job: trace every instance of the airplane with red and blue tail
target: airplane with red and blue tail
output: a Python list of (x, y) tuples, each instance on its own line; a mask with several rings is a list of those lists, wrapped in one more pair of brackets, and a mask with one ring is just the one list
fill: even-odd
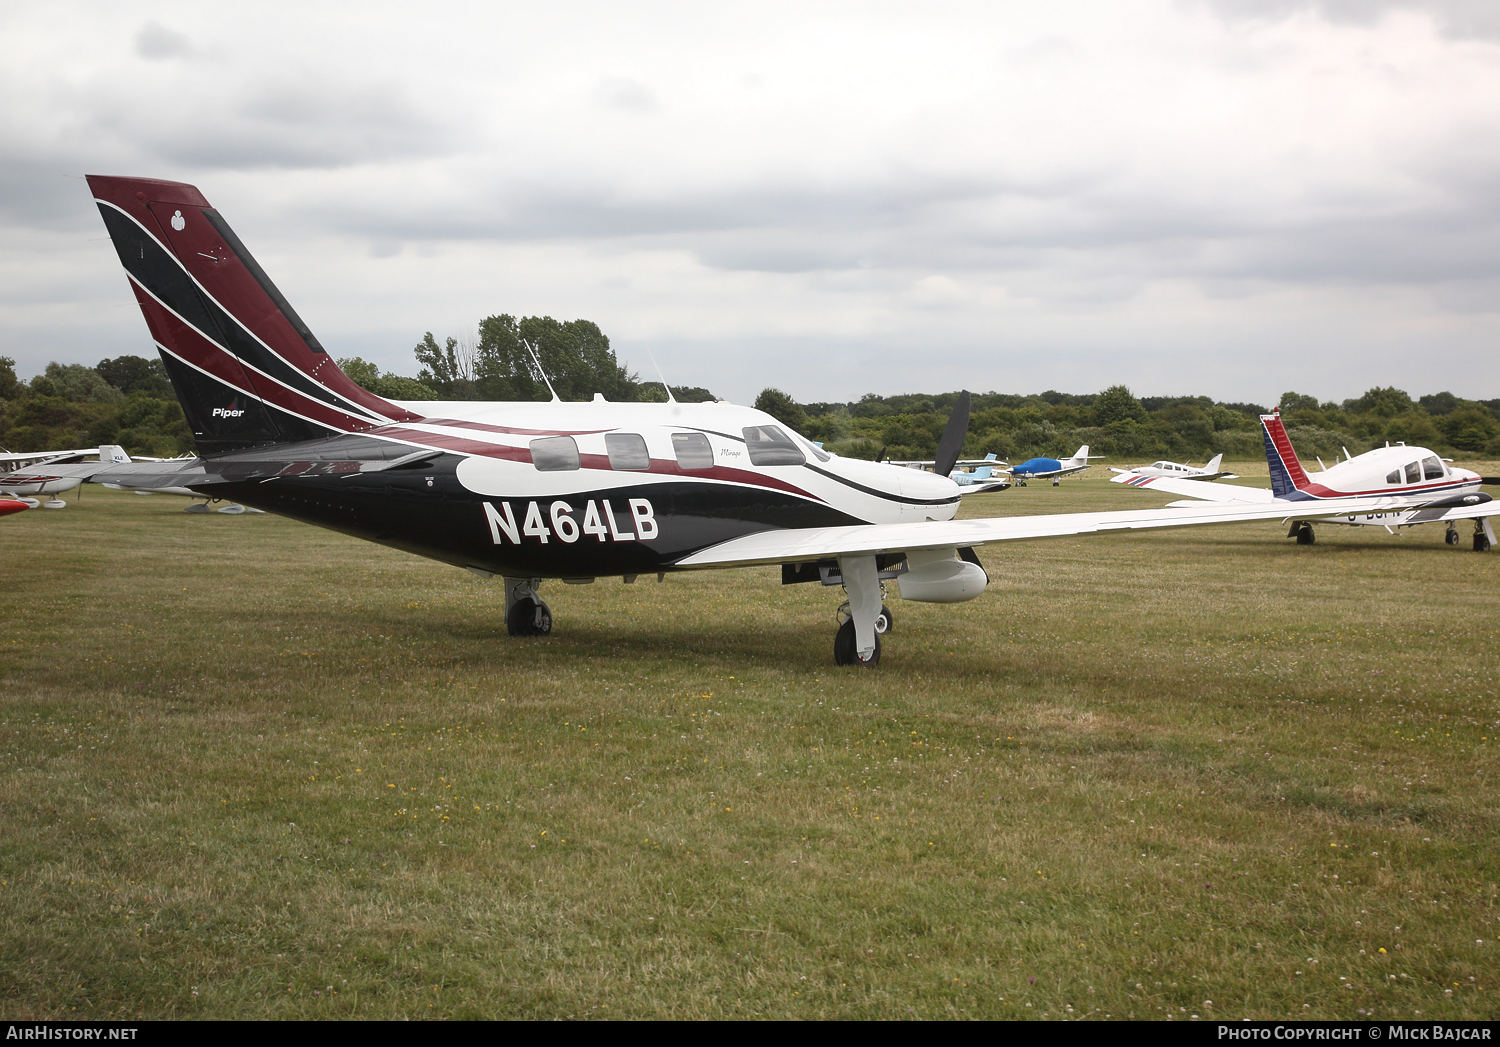
[[(1455, 466), (1427, 448), (1399, 444), (1382, 446), (1343, 460), (1320, 472), (1309, 473), (1295, 452), (1279, 411), (1260, 416), (1271, 485), (1270, 489), (1211, 483), (1204, 480), (1122, 474), (1112, 480), (1140, 489), (1190, 496), (1193, 501), (1168, 503), (1175, 508), (1206, 500), (1223, 505), (1283, 505), (1290, 537), (1305, 545), (1315, 542), (1314, 523), (1383, 527), (1388, 531), (1429, 523), (1445, 523), (1447, 545), (1461, 545), (1460, 523), (1473, 522), (1472, 548), (1485, 552), (1497, 543), (1490, 518), (1500, 514), (1500, 504), (1479, 489), (1490, 481), (1475, 472)], [(1359, 503), (1352, 512), (1347, 507), (1351, 501)]]

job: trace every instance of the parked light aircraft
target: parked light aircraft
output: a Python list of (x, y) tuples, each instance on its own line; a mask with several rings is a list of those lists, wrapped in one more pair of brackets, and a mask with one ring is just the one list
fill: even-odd
[[(21, 495), (40, 493), (64, 492), (78, 487), (85, 482), (94, 482), (97, 474), (127, 463), (162, 463), (195, 461), (192, 456), (178, 459), (139, 457), (133, 459), (120, 445), (102, 445), (94, 451), (66, 451), (67, 458), (45, 462), (45, 469), (35, 467), (0, 476), (0, 492)], [(113, 490), (131, 491), (139, 495), (167, 494), (183, 496), (195, 500), (183, 509), (190, 513), (206, 513), (212, 511), (207, 502), (218, 499), (181, 486), (141, 486), (127, 482), (107, 482), (102, 485)], [(235, 515), (247, 512), (262, 512), (231, 503), (218, 509), (220, 513)], [(48, 508), (62, 508), (67, 504), (58, 498), (41, 504)], [(81, 456), (96, 454), (97, 460), (77, 461)], [(39, 504), (35, 498), (22, 498), (33, 507)]]
[[(1478, 490), (1485, 479), (1468, 470), (1452, 467), (1429, 449), (1401, 445), (1378, 448), (1346, 459), (1323, 471), (1309, 475), (1295, 453), (1278, 412), (1260, 416), (1272, 486), (1270, 490), (1171, 477), (1119, 475), (1112, 482), (1224, 504), (1281, 505), (1290, 524), (1288, 534), (1302, 544), (1314, 543), (1313, 521), (1359, 526), (1381, 526), (1393, 534), (1395, 528), (1435, 522), (1447, 523), (1447, 544), (1460, 545), (1459, 520), (1474, 520), (1473, 549), (1484, 552), (1497, 542), (1489, 517), (1500, 513), (1500, 505)], [(1355, 509), (1340, 513), (1327, 513), (1329, 504), (1359, 502)], [(1169, 504), (1178, 508), (1195, 502), (1174, 502)]]
[[(989, 453), (982, 459), (959, 459), (954, 464), (958, 467), (951, 470), (948, 475), (959, 486), (961, 494), (974, 494), (1007, 489), (1012, 485), (1004, 474), (996, 475), (996, 470), (1005, 468), (1007, 463), (999, 462), (995, 453)], [(889, 465), (917, 469), (931, 468), (937, 463), (933, 460), (903, 460), (889, 461)]]
[[(96, 449), (58, 452), (43, 456), (31, 456), (29, 465), (9, 467), (10, 471), (0, 477), (0, 493), (16, 496), (34, 507), (39, 504), (46, 508), (57, 509), (66, 507), (66, 502), (54, 496), (77, 488), (94, 473), (111, 464), (129, 463), (130, 457), (118, 445), (102, 445)], [(79, 463), (78, 458), (98, 454), (98, 461)], [(46, 501), (38, 503), (35, 495), (54, 495)]]
[(1184, 479), (1212, 480), (1221, 478), (1236, 479), (1237, 475), (1219, 469), (1223, 456), (1222, 453), (1215, 455), (1204, 467), (1200, 468), (1169, 461), (1159, 461), (1147, 466), (1125, 469), (1110, 467), (1111, 472), (1128, 476), (1163, 476)]
[(1013, 467), (1009, 471), (1014, 482), (1019, 486), (1025, 486), (1027, 479), (1040, 479), (1051, 478), (1054, 486), (1059, 486), (1060, 477), (1082, 471), (1087, 468), (1091, 458), (1102, 458), (1106, 456), (1092, 456), (1088, 455), (1089, 445), (1082, 445), (1074, 455), (1067, 459), (1033, 458)]
[[(180, 487), (241, 502), (504, 580), (507, 629), (518, 636), (550, 632), (552, 613), (536, 592), (543, 578), (582, 581), (699, 569), (781, 564), (783, 583), (820, 580), (823, 568), (838, 568), (850, 614), (835, 635), (835, 661), (867, 666), (878, 663), (883, 572), (893, 573), (903, 599), (949, 604), (976, 598), (989, 581), (973, 547), (1008, 540), (1281, 517), (1282, 506), (1237, 505), (956, 520), (960, 488), (949, 478), (967, 426), (967, 410), (954, 410), (932, 473), (837, 457), (789, 432), (766, 413), (725, 403), (563, 403), (393, 402), (371, 394), (348, 379), (215, 209), (192, 185), (136, 178), (89, 176), (88, 183), (203, 456), (193, 462), (128, 464), (95, 473), (94, 480), (143, 487)], [(1331, 500), (1323, 513), (1357, 511), (1358, 502)]]

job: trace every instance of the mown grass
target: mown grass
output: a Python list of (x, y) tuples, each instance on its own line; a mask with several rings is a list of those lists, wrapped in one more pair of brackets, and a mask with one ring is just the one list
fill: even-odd
[[(507, 638), (498, 584), (271, 516), (186, 516), (179, 501), (89, 490), (81, 503), (0, 522), (9, 578), (0, 651), (0, 1012), (6, 1017), (1217, 1017), (1486, 1017), (1495, 1014), (1497, 686), (1495, 594), (1500, 556), (1446, 548), (1439, 530), (1320, 529), (1317, 546), (1297, 547), (1273, 524), (1024, 543), (983, 550), (993, 588), (967, 606), (891, 603), (898, 622), (877, 671), (837, 670), (830, 662), (837, 590), (779, 584), (776, 570), (704, 573), (647, 583), (546, 587), (558, 626), (543, 642)], [(1142, 506), (1150, 496), (1093, 479), (973, 498), (971, 515)]]

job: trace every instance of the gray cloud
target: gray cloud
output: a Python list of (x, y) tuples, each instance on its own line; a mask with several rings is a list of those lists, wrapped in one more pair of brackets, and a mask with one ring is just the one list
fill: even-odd
[(146, 23), (137, 34), (135, 41), (135, 49), (137, 54), (146, 59), (156, 61), (190, 56), (194, 51), (188, 38), (165, 27), (153, 20)]
[(1312, 12), (1334, 23), (1364, 26), (1372, 25), (1394, 12), (1411, 11), (1429, 15), (1442, 33), (1455, 38), (1500, 39), (1500, 7), (1491, 0), (1206, 0), (1208, 6), (1222, 17), (1234, 21), (1284, 18), (1303, 12)]
[[(731, 394), (780, 367), (798, 395), (825, 398), (946, 382), (1010, 388), (1097, 387), (1192, 361), (1203, 391), (1274, 398), (1281, 389), (1246, 390), (1243, 361), (1259, 339), (1299, 349), (1288, 357), (1327, 380), (1398, 382), (1439, 343), (1473, 380), (1500, 393), (1500, 364), (1493, 360), (1500, 267), (1500, 97), (1486, 5), (1309, 0), (1199, 0), (1127, 13), (1110, 3), (995, 13), (972, 7), (909, 16), (894, 8), (774, 8), (744, 19), (716, 10), (588, 7), (582, 20), (527, 7), (460, 6), (400, 22), (290, 4), (254, 14), (167, 4), (156, 23), (102, 4), (81, 35), (63, 18), (44, 37), (0, 39), (20, 64), (1, 71), (0, 267), (41, 274), (8, 295), (3, 355), (94, 351), (143, 337), (115, 280), (98, 277), (71, 312), (42, 305), (74, 295), (66, 266), (37, 267), (17, 244), (60, 243), (98, 262), (82, 245), (103, 235), (78, 174), (133, 172), (194, 182), (220, 207), (327, 342), (403, 368), (419, 334), (501, 310), (596, 318), (623, 347), (656, 347), (710, 371), (678, 377)], [(1431, 12), (1436, 33), (1382, 31), (1383, 19), (1410, 10)], [(1358, 380), (1332, 347), (1363, 346)], [(1200, 369), (1204, 345), (1228, 355), (1217, 371)], [(901, 370), (941, 343), (942, 363)]]
[(607, 76), (600, 79), (595, 88), (595, 97), (606, 106), (627, 111), (644, 112), (657, 108), (657, 98), (646, 86), (635, 80), (629, 78), (616, 76)]

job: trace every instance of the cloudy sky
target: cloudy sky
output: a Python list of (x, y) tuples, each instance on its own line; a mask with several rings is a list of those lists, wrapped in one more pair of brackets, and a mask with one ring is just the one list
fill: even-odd
[(944, 389), (1092, 392), (1121, 381), (1139, 392), (1273, 402), (1287, 388), (1339, 400), (1376, 385), (1500, 398), (1500, 9), (1490, 0), (1136, 0), (901, 4), (501, 3), (9, 3), (0, 8), (0, 350), (30, 376), (51, 360), (86, 363), (152, 348), (81, 175), (133, 174), (192, 182), (217, 206), (334, 355), (360, 355), (407, 374), (422, 333), (462, 334), (492, 312), (595, 320), (630, 366), (746, 403), (767, 384), (807, 401)]

